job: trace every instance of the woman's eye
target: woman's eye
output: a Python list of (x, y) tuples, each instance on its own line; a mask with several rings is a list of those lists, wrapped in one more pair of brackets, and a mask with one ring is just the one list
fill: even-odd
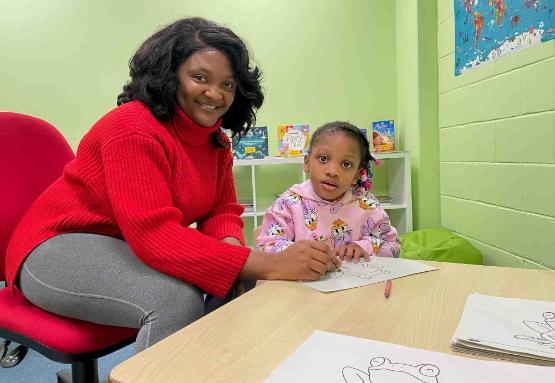
[(351, 162), (347, 161), (346, 161), (344, 162), (343, 163), (343, 167), (346, 168), (352, 168), (352, 166), (353, 166)]
[(323, 163), (327, 161), (327, 156), (323, 155), (321, 155), (318, 157), (319, 161)]
[(234, 83), (230, 81), (228, 82), (224, 82), (223, 87), (225, 88), (223, 89), (229, 90), (233, 90), (235, 87), (235, 83)]
[(201, 74), (196, 74), (192, 76), (194, 79), (200, 82), (202, 82), (206, 81), (206, 76), (205, 76)]

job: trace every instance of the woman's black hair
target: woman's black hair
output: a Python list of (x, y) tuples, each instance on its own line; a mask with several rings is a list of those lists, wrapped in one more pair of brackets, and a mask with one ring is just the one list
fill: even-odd
[(321, 137), (328, 134), (337, 133), (341, 133), (354, 139), (357, 143), (359, 147), (361, 158), (359, 166), (360, 171), (365, 170), (365, 175), (359, 176), (358, 185), (367, 189), (371, 187), (366, 186), (364, 182), (372, 177), (371, 166), (371, 162), (375, 160), (370, 151), (370, 145), (367, 137), (364, 132), (349, 122), (341, 121), (333, 121), (325, 124), (318, 128), (312, 135), (309, 147), (309, 153), (310, 153)]
[[(179, 19), (155, 33), (142, 44), (129, 62), (131, 80), (123, 88), (117, 99), (118, 105), (135, 100), (139, 100), (146, 104), (157, 119), (161, 121), (172, 120), (177, 103), (176, 96), (178, 88), (177, 68), (193, 54), (201, 50), (215, 49), (225, 54), (229, 60), (237, 84), (235, 98), (229, 109), (222, 117), (222, 128), (231, 130), (234, 135), (244, 135), (256, 122), (256, 110), (261, 107), (264, 97), (260, 83), (262, 74), (259, 68), (251, 65), (248, 50), (245, 44), (234, 32), (211, 21), (198, 17)], [(220, 131), (216, 131), (212, 137), (216, 146), (226, 146), (227, 142), (223, 137)]]

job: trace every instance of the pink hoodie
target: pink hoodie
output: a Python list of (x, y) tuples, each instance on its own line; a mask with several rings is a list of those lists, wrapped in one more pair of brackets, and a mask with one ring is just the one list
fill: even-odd
[(394, 257), (399, 257), (400, 251), (400, 243), (396, 229), (391, 226), (387, 213), (380, 207), (377, 199), (369, 192), (359, 192), (348, 189), (340, 199), (333, 202), (323, 200), (315, 193), (310, 180), (294, 185), (280, 196), (266, 212), (264, 216), (260, 233), (256, 241), (256, 249), (268, 252), (277, 252), (283, 250), (297, 240), (310, 239), (326, 242), (333, 249), (350, 242), (354, 242), (371, 255)]

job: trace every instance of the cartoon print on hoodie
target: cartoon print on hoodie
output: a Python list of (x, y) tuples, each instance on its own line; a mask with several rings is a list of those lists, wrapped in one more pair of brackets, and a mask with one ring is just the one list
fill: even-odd
[[(263, 219), (260, 234), (256, 240), (256, 247), (266, 252), (275, 252), (283, 249), (298, 240), (304, 239), (321, 241), (332, 247), (337, 247), (353, 242), (362, 248), (367, 254), (390, 257), (399, 253), (399, 245), (397, 231), (389, 223), (389, 218), (372, 194), (358, 189), (348, 189), (345, 194), (335, 201), (328, 201), (324, 200), (316, 194), (310, 180), (300, 184), (294, 185), (281, 195), (266, 212)], [(361, 209), (361, 204), (375, 209)], [(360, 202), (363, 197), (365, 202)], [(382, 231), (387, 228), (386, 232)]]
[(342, 245), (352, 242), (352, 235), (351, 237), (352, 230), (350, 230), (349, 225), (341, 219), (336, 219), (333, 223), (331, 230), (331, 235), (333, 242), (334, 248), (338, 248)]
[(281, 195), (277, 201), (279, 205), (279, 209), (283, 211), (286, 206), (290, 207), (296, 204), (301, 200), (300, 196), (296, 193), (289, 190)]
[[(285, 230), (276, 220), (272, 220), (272, 221), (265, 231), (265, 234), (269, 236), (276, 238), (272, 243), (267, 243), (270, 245), (273, 252), (277, 252), (282, 250), (288, 247), (290, 243), (285, 235)], [(256, 247), (260, 249), (259, 245)]]
[(286, 235), (285, 234), (285, 230), (276, 220), (272, 220), (272, 221), (265, 231), (266, 235), (270, 236), (274, 236), (278, 237)]
[(316, 214), (316, 210), (313, 206), (312, 208), (308, 203), (304, 203), (302, 204), (304, 220), (305, 225), (309, 230), (314, 231), (317, 229), (318, 221), (318, 217)]
[(376, 209), (379, 205), (379, 203), (375, 197), (371, 196), (368, 194), (364, 194), (360, 196), (359, 201), (359, 205), (362, 210), (372, 210)]
[(329, 210), (331, 214), (335, 214), (346, 204), (339, 202), (337, 202), (331, 203), (327, 201), (314, 201), (318, 207), (329, 207)]

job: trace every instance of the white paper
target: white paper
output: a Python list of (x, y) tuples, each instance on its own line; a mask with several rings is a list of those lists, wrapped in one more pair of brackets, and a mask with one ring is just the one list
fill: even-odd
[(360, 338), (319, 331), (315, 332), (263, 382), (268, 383), (294, 383), (298, 382), (339, 383), (489, 383), (497, 382), (510, 383), (532, 382), (537, 383), (555, 383), (555, 368), (534, 366), (493, 361), (482, 361)]
[(452, 340), (453, 345), (461, 340), (463, 345), (480, 348), (488, 351), (505, 352), (514, 355), (532, 356), (541, 357), (541, 359), (555, 361), (555, 302), (499, 297), (476, 294), (472, 294), (468, 296), (461, 320)]
[(369, 262), (362, 260), (357, 263), (351, 262), (342, 262), (341, 271), (328, 272), (317, 281), (304, 281), (306, 285), (322, 292), (328, 292), (358, 287), (381, 282), (402, 277), (413, 274), (436, 270), (437, 268), (425, 265), (415, 261), (397, 258), (381, 257), (371, 257)]

